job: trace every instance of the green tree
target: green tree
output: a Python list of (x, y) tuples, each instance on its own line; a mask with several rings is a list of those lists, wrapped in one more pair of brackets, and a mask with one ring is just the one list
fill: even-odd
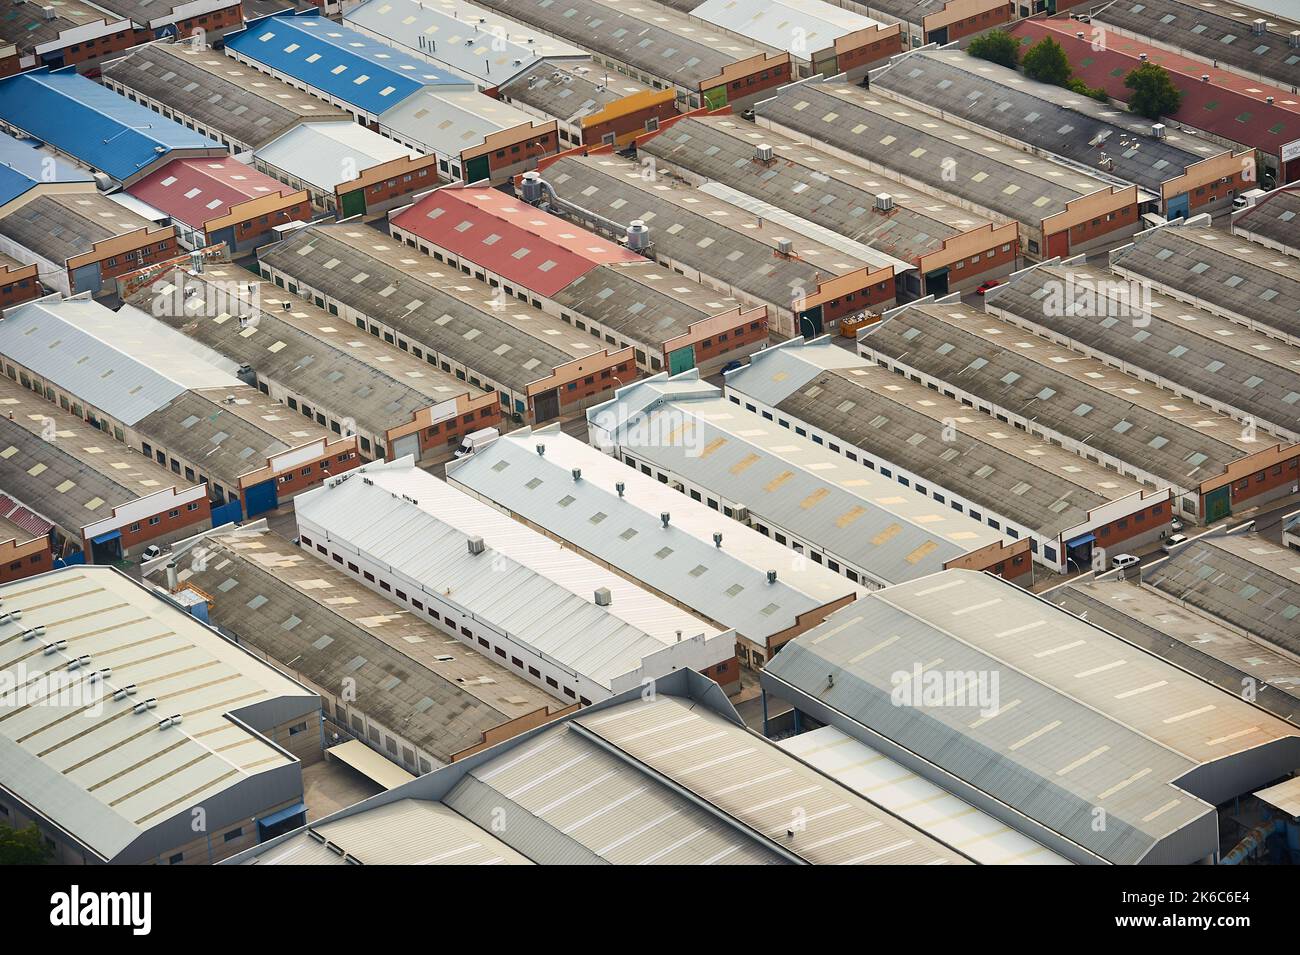
[(1016, 68), (1019, 62), (1020, 50), (1020, 42), (1018, 38), (1003, 30), (993, 30), (972, 40), (966, 50), (970, 55), (990, 61), (1009, 68)]
[(1065, 86), (1071, 76), (1072, 71), (1064, 50), (1052, 37), (1043, 37), (1040, 41), (1029, 48), (1022, 57), (1022, 64), (1025, 74), (1032, 79), (1059, 86)]
[(52, 853), (34, 824), (20, 830), (0, 824), (0, 865), (43, 865), (50, 861)]
[(1152, 120), (1177, 112), (1183, 94), (1172, 82), (1166, 70), (1157, 64), (1145, 61), (1141, 66), (1129, 73), (1125, 78), (1124, 86), (1132, 92), (1128, 101), (1129, 110)]

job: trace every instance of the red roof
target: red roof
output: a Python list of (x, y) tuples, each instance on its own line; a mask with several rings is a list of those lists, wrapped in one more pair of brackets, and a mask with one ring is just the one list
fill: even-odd
[(642, 261), (638, 255), (565, 220), (534, 207), (494, 189), (468, 186), (438, 189), (392, 219), (394, 226), (423, 238), (466, 262), (474, 263), (500, 276), (503, 280), (548, 298), (601, 264)]
[(291, 196), (296, 191), (245, 164), (230, 158), (186, 158), (174, 160), (127, 188), (129, 194), (194, 229), (201, 230), (208, 221), (226, 215), (234, 205), (273, 194)]
[[(1091, 86), (1104, 88), (1113, 99), (1126, 102), (1130, 91), (1123, 85), (1126, 74), (1142, 64), (1139, 54), (1146, 53), (1148, 61), (1159, 64), (1169, 72), (1171, 80), (1184, 94), (1179, 110), (1170, 118), (1191, 127), (1278, 155), (1283, 144), (1300, 139), (1300, 97), (1286, 89), (1218, 68), (1203, 60), (1176, 53), (1109, 30), (1102, 23), (1083, 24), (1066, 19), (1023, 20), (1010, 31), (1032, 43), (1049, 34), (1061, 44), (1076, 75)], [(1105, 49), (1094, 49), (1094, 30), (1101, 32)], [(1271, 95), (1275, 101), (1270, 106), (1265, 99)], [(1211, 77), (1207, 83), (1201, 80), (1202, 74)]]

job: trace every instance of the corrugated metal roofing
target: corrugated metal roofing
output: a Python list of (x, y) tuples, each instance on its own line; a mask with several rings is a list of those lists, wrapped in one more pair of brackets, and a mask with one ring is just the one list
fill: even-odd
[(235, 364), (128, 305), (116, 313), (88, 297), (62, 301), (36, 300), (7, 311), (0, 323), (0, 352), (130, 427), (190, 389), (240, 387)]
[(790, 52), (802, 59), (809, 59), (811, 54), (833, 46), (836, 39), (854, 32), (880, 25), (877, 21), (852, 10), (818, 0), (706, 0), (690, 10), (690, 15), (739, 36), (750, 38), (756, 43), (776, 49)]
[(256, 151), (256, 159), (281, 170), (302, 181), (331, 193), (339, 183), (354, 179), (367, 169), (398, 158), (417, 158), (421, 154), (352, 121), (318, 121), (297, 125)]
[(5, 121), (85, 164), (123, 182), (174, 150), (213, 150), (213, 156), (225, 153), (220, 144), (182, 125), (171, 121), (77, 73), (74, 66), (58, 71), (39, 69), (0, 79), (0, 112)]
[(106, 239), (155, 226), (150, 220), (97, 191), (88, 190), (64, 193), (43, 194), (31, 199), (0, 219), (0, 234), (40, 257), (62, 265), (69, 259), (90, 252), (94, 244)]
[(245, 31), (225, 36), (226, 49), (322, 91), (361, 111), (379, 116), (426, 85), (459, 85), (466, 82), (419, 59), (397, 51), (390, 46), (322, 16), (315, 10), (302, 13), (288, 12), (249, 22)]
[(383, 119), (384, 125), (397, 137), (419, 145), (423, 151), (459, 158), (462, 151), (480, 146), (490, 137), (499, 132), (522, 126), (540, 125), (542, 121), (515, 106), (469, 88), (424, 87), (387, 111)]
[(92, 177), (59, 158), (39, 149), (31, 141), (21, 140), (4, 133), (0, 133), (0, 206), (8, 203), (42, 182), (93, 182)]
[(129, 194), (192, 228), (201, 230), (206, 222), (227, 215), (235, 204), (272, 195), (290, 196), (293, 192), (290, 188), (245, 164), (231, 158), (175, 159), (128, 187)]

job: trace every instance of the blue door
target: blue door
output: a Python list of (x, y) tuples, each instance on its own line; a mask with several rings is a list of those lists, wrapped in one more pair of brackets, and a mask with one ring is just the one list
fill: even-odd
[(278, 506), (278, 502), (276, 490), (276, 483), (273, 479), (253, 486), (247, 489), (244, 496), (247, 515), (250, 518), (257, 514), (274, 509)]

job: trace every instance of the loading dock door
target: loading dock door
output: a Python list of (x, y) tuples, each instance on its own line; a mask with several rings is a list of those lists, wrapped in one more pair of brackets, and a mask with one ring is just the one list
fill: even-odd
[(490, 179), (490, 170), (489, 159), (487, 155), (470, 158), (464, 165), (465, 173), (464, 181), (468, 184), (474, 183)]
[(1229, 516), (1231, 511), (1230, 485), (1225, 485), (1208, 492), (1205, 496), (1205, 519), (1208, 524)]
[(342, 194), (341, 199), (341, 211), (340, 218), (346, 218), (366, 213), (364, 190), (359, 189)]
[(669, 374), (677, 374), (695, 367), (695, 356), (693, 346), (689, 345), (669, 352)]
[(949, 270), (946, 266), (935, 270), (925, 275), (925, 295), (943, 296), (948, 294), (949, 288)]
[(551, 390), (538, 394), (534, 399), (534, 421), (539, 424), (560, 416), (558, 392), (555, 388)]
[(272, 479), (250, 487), (245, 491), (246, 513), (249, 518), (266, 511), (275, 509), (278, 505), (278, 500), (276, 488), (276, 481)]
[(122, 559), (121, 535), (120, 530), (116, 530), (94, 537), (91, 541), (93, 563), (98, 564), (111, 564)]
[(822, 311), (822, 306), (818, 305), (813, 308), (798, 314), (799, 327), (798, 331), (803, 337), (808, 339), (815, 338), (821, 335), (824, 329)]
[(413, 455), (417, 462), (421, 456), (418, 434), (413, 433), (399, 438), (392, 442), (392, 452), (393, 460), (397, 460), (408, 455)]

